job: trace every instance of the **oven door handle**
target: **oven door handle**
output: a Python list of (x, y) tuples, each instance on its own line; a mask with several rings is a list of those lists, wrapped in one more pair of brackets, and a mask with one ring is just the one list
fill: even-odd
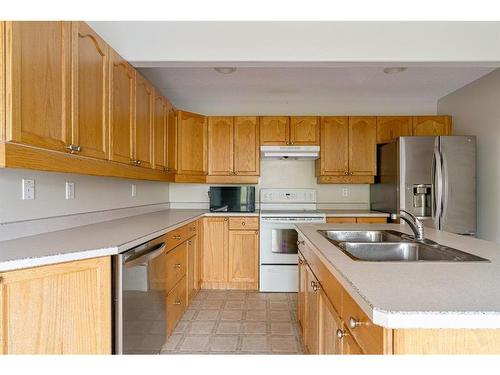
[(125, 267), (130, 268), (141, 264), (145, 264), (150, 261), (159, 256), (163, 251), (166, 247), (166, 243), (163, 242), (149, 249), (145, 252), (141, 252), (138, 256), (134, 256), (128, 259), (124, 263)]

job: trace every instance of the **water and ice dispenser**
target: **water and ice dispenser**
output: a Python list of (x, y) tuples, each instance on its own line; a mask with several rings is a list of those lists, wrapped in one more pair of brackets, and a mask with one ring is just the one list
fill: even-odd
[(413, 184), (413, 199), (412, 210), (414, 215), (418, 217), (432, 217), (432, 208), (431, 210), (432, 198), (431, 196), (432, 192), (432, 184)]

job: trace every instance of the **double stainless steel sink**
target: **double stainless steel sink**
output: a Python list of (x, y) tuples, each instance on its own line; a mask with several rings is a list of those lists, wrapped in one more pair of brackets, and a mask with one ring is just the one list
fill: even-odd
[(317, 231), (352, 259), (358, 261), (371, 261), (375, 262), (394, 261), (406, 262), (411, 261), (436, 261), (459, 262), (489, 262), (489, 260), (449, 247), (439, 244), (427, 239), (420, 241), (414, 240), (413, 237), (405, 233), (389, 230), (319, 230)]

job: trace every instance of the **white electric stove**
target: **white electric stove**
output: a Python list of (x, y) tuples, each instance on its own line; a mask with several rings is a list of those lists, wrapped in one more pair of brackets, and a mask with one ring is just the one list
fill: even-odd
[(298, 257), (297, 234), (294, 224), (312, 223), (326, 223), (326, 215), (317, 211), (316, 191), (312, 189), (260, 189), (260, 292), (296, 292), (298, 285)]

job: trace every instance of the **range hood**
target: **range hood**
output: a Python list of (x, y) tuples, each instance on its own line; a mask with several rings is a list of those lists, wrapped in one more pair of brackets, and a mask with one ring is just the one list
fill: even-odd
[(319, 146), (260, 146), (261, 159), (267, 160), (272, 159), (295, 160), (314, 160), (319, 158), (319, 154), (320, 148)]

